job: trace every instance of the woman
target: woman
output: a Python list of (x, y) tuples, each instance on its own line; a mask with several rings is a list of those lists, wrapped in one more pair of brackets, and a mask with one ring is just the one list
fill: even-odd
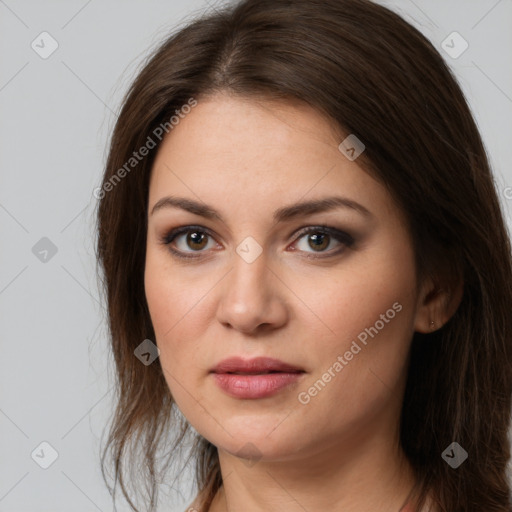
[[(178, 428), (180, 412), (186, 419), (176, 445), (194, 428), (198, 494), (189, 511), (341, 510), (346, 511), (510, 511), (510, 488), (506, 472), (510, 451), (507, 435), (511, 410), (512, 364), (509, 313), (512, 295), (510, 243), (482, 141), (461, 90), (439, 54), (421, 34), (390, 10), (366, 0), (248, 0), (193, 22), (168, 39), (147, 62), (127, 94), (112, 137), (98, 208), (98, 258), (104, 277), (113, 352), (117, 369), (119, 398), (104, 457), (113, 456), (116, 480), (135, 511), (126, 484), (125, 465), (135, 443), (141, 448), (149, 495), (142, 510), (155, 510), (158, 481), (176, 456), (175, 448), (161, 448), (167, 435)], [(159, 450), (168, 455), (160, 468)]]

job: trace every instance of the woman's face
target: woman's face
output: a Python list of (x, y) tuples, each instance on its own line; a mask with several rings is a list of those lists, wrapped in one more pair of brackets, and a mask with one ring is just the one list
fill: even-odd
[[(224, 452), (268, 460), (293, 460), (309, 455), (358, 448), (354, 440), (369, 436), (381, 443), (395, 437), (407, 363), (408, 348), (414, 331), (424, 328), (425, 318), (416, 284), (413, 248), (403, 217), (386, 189), (337, 148), (341, 141), (327, 120), (310, 107), (217, 95), (200, 101), (165, 137), (154, 163), (150, 183), (145, 284), (146, 296), (166, 381), (180, 410), (197, 431)], [(178, 234), (167, 244), (174, 230), (189, 227), (189, 231)], [(271, 358), (280, 362), (257, 361), (253, 358)], [(228, 358), (240, 358), (233, 362), (218, 366)], [(313, 203), (330, 199), (321, 207)]]

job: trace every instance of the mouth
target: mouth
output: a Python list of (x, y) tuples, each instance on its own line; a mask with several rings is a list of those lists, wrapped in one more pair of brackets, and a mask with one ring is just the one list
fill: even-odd
[(227, 374), (252, 375), (262, 375), (276, 373), (304, 373), (304, 369), (276, 359), (265, 357), (259, 357), (247, 360), (240, 357), (232, 357), (222, 361), (211, 370), (212, 373)]
[[(303, 372), (299, 370), (295, 371), (282, 371), (274, 370), (276, 371), (270, 371), (250, 372), (238, 371), (234, 372), (228, 371), (230, 372), (224, 372), (225, 374), (240, 375), (263, 375), (279, 373), (303, 373)], [(219, 372), (214, 372), (217, 373)]]
[(258, 358), (247, 360), (237, 357), (224, 360), (211, 370), (215, 381), (219, 388), (231, 397), (241, 399), (259, 399), (272, 396), (296, 384), (306, 372), (301, 368), (272, 358)]

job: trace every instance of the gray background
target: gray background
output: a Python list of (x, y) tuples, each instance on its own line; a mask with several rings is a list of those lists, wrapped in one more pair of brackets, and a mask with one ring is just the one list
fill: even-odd
[[(99, 441), (112, 409), (112, 374), (105, 323), (95, 272), (93, 227), (95, 202), (92, 191), (99, 184), (106, 155), (106, 143), (122, 98), (144, 56), (173, 29), (184, 24), (195, 14), (221, 5), (202, 1), (166, 1), (74, 0), (70, 1), (0, 0), (0, 144), (0, 219), (1, 223), (0, 280), (1, 347), (0, 379), (0, 511), (82, 512), (114, 510), (99, 471)], [(489, 152), (509, 225), (512, 196), (512, 78), (512, 0), (432, 1), (395, 0), (382, 3), (399, 12), (429, 38), (452, 66), (469, 100)], [(186, 474), (181, 485), (167, 495), (159, 510), (183, 512), (192, 497)], [(440, 44), (455, 30), (470, 44), (467, 50), (456, 59), (445, 53)], [(58, 49), (45, 60), (31, 47), (32, 42), (48, 52), (51, 40), (40, 43), (43, 30), (58, 42)], [(54, 463), (45, 470), (35, 462), (50, 462), (50, 451), (39, 444), (46, 440), (59, 454)]]

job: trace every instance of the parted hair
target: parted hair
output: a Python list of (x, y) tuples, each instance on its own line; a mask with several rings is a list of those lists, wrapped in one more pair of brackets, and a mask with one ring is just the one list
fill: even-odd
[[(418, 512), (429, 495), (440, 512), (511, 512), (508, 472), (512, 381), (512, 272), (510, 240), (485, 148), (464, 94), (442, 56), (421, 33), (393, 11), (369, 0), (246, 0), (198, 16), (170, 36), (148, 56), (126, 94), (110, 140), (103, 178), (104, 187), (160, 125), (191, 98), (198, 100), (219, 91), (260, 100), (298, 100), (312, 106), (346, 133), (355, 134), (367, 148), (357, 162), (385, 186), (406, 216), (413, 241), (419, 280), (429, 276), (446, 289), (464, 283), (460, 305), (446, 324), (432, 334), (415, 333), (411, 342), (410, 360), (400, 422), (400, 443), (417, 476), (414, 503)], [(149, 178), (159, 143), (125, 178), (101, 196), (97, 208), (97, 262), (108, 315), (109, 336), (116, 374), (116, 405), (102, 457), (103, 476), (109, 466), (115, 473), (114, 495), (118, 482), (133, 510), (139, 510), (130, 496), (130, 488), (140, 489), (142, 479), (148, 492), (141, 510), (155, 510), (162, 468), (158, 463), (164, 437), (172, 429), (180, 431), (175, 445), (166, 452), (170, 463), (190, 426), (172, 414), (176, 406), (165, 381), (159, 359), (146, 367), (133, 354), (143, 339), (155, 339), (144, 291)], [(222, 482), (216, 446), (197, 434), (192, 453), (196, 463), (197, 490), (202, 499), (202, 511), (206, 512)], [(468, 459), (455, 470), (443, 460), (442, 452), (455, 441), (468, 453)], [(135, 444), (140, 452), (136, 476), (127, 475), (127, 460)]]

